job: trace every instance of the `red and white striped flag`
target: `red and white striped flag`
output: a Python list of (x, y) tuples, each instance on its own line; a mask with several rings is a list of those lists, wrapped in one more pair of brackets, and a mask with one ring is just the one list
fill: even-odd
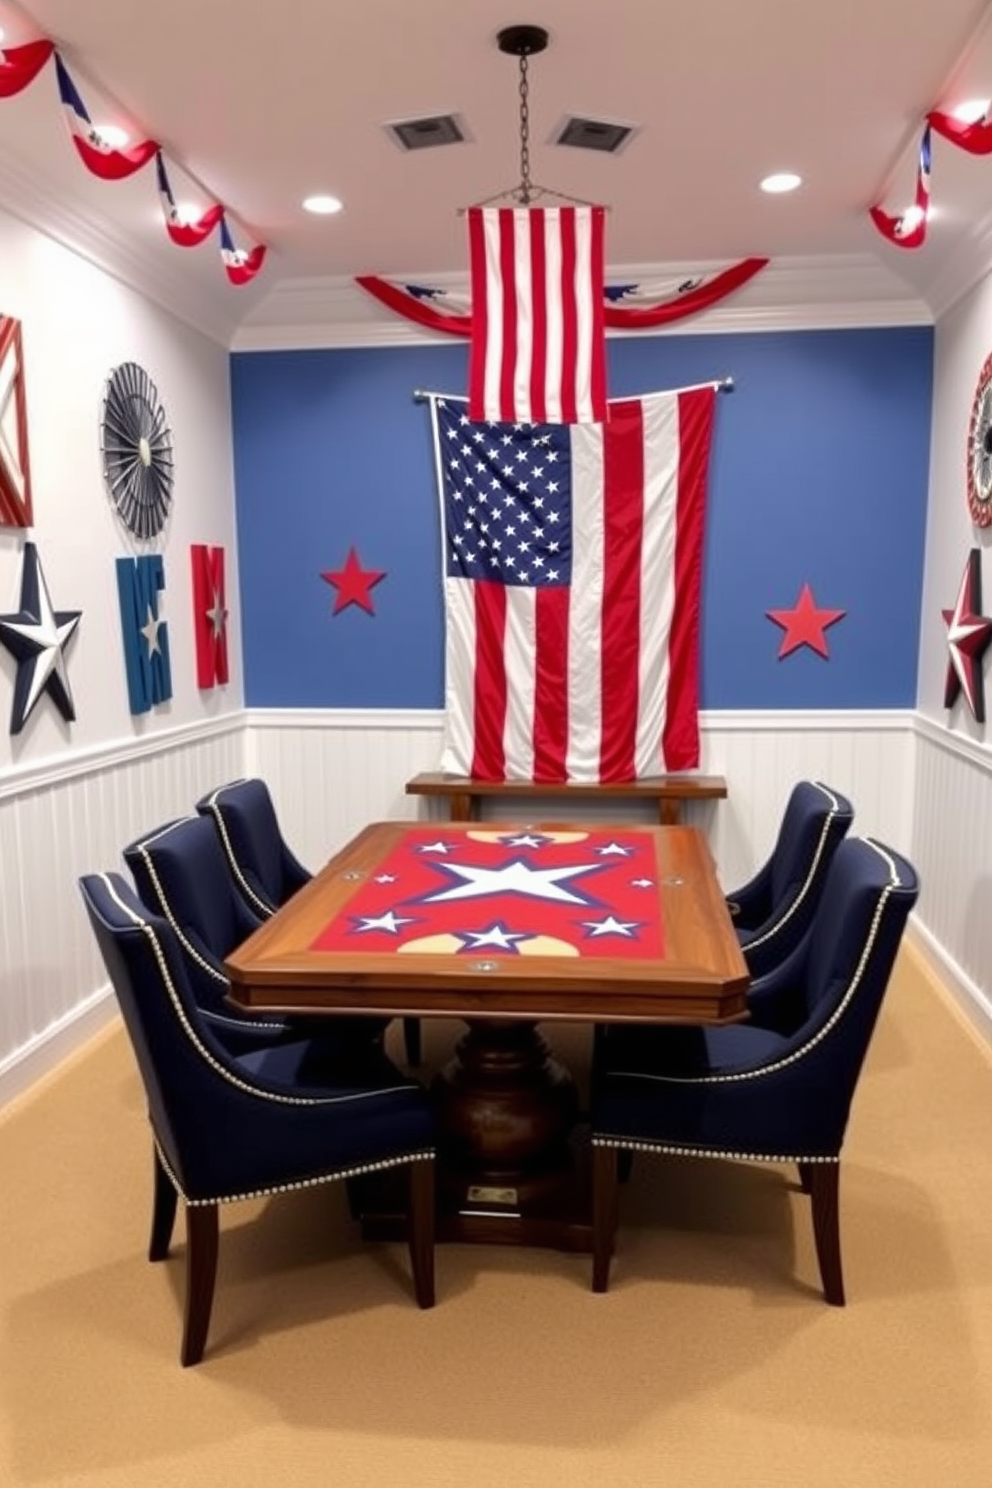
[(602, 422), (606, 416), (604, 301), (604, 211), (602, 207), (470, 208), (468, 212), (473, 317), (468, 411), (473, 419), (555, 423)]
[(446, 636), (446, 730), (442, 770), (478, 779), (559, 782), (624, 781), (698, 767), (698, 637), (706, 492), (716, 389), (711, 386), (612, 402), (603, 425), (475, 424), (460, 400), (431, 399), (444, 533)]

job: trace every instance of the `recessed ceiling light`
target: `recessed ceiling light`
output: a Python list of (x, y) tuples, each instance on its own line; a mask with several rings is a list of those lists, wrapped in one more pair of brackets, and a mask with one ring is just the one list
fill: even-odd
[(797, 174), (790, 172), (781, 172), (769, 175), (761, 180), (759, 189), (770, 194), (781, 194), (790, 192), (798, 188), (802, 183), (802, 178)]
[(130, 135), (121, 127), (111, 124), (100, 124), (94, 126), (102, 141), (112, 149), (122, 149), (129, 143)]
[(968, 100), (955, 107), (951, 112), (953, 117), (963, 123), (968, 124), (979, 121), (984, 117), (990, 106), (990, 100), (986, 98)]
[(334, 196), (322, 194), (308, 196), (303, 202), (303, 208), (308, 212), (318, 215), (332, 215), (342, 210), (342, 202)]

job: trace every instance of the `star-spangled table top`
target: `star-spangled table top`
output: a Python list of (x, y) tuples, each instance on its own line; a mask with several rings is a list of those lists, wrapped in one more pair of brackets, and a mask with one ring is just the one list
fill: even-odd
[(228, 959), (233, 1001), (241, 1007), (498, 1016), (664, 1019), (706, 1022), (736, 1019), (744, 1014), (748, 974), (703, 833), (690, 827), (520, 827), (491, 824), (386, 822), (370, 825)]

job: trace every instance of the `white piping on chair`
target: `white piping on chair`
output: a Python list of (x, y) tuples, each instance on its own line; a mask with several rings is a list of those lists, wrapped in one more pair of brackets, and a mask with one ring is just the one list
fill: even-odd
[(733, 1161), (839, 1164), (840, 1155), (820, 1155), (774, 1154), (702, 1148), (632, 1139), (626, 1136), (599, 1134), (592, 1137), (592, 1146), (645, 1152)]
[(231, 871), (244, 895), (255, 905), (263, 918), (269, 919), (273, 912), (271, 905), (259, 898), (245, 878), (230, 841), (221, 809), (217, 806), (217, 799), (226, 790), (247, 781), (240, 780), (219, 788), (207, 798), (206, 804), (217, 827)]
[(868, 838), (859, 838), (869, 847), (885, 862), (890, 874), (890, 882), (882, 889), (859, 961), (843, 997), (826, 1023), (801, 1047), (783, 1058), (758, 1068), (731, 1073), (699, 1076), (657, 1075), (640, 1071), (611, 1070), (609, 1077), (649, 1080), (654, 1082), (684, 1085), (704, 1085), (728, 1083), (741, 1083), (767, 1077), (803, 1059), (819, 1044), (836, 1025), (850, 1004), (865, 972), (877, 935), (886, 903), (894, 890), (902, 886), (894, 860), (878, 843)]
[(100, 878), (112, 900), (136, 928), (141, 929), (150, 943), (166, 990), (184, 1032), (200, 1057), (223, 1079), (250, 1096), (280, 1104), (298, 1106), (323, 1106), (338, 1105), (376, 1098), (380, 1095), (398, 1093), (418, 1088), (409, 1082), (400, 1085), (344, 1096), (324, 1097), (291, 1096), (263, 1090), (239, 1078), (218, 1061), (202, 1042), (189, 1020), (171, 979), (166, 960), (154, 928), (121, 899), (109, 877), (101, 873)]
[(840, 800), (820, 782), (812, 781), (811, 785), (822, 792), (831, 804), (831, 808), (824, 820), (814, 856), (808, 874), (798, 893), (780, 919), (762, 935), (743, 944), (742, 949), (746, 957), (748, 951), (764, 944), (773, 939), (788, 923), (800, 906), (815, 882), (817, 872), (829, 835), (832, 824), (841, 809)]

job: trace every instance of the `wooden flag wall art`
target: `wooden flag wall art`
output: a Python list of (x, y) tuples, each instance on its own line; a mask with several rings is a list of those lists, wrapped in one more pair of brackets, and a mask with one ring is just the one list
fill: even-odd
[(172, 691), (168, 628), (159, 613), (159, 595), (165, 588), (163, 557), (156, 554), (136, 558), (120, 558), (115, 561), (129, 704), (131, 715), (141, 714), (172, 697)]
[(27, 411), (21, 326), (18, 320), (0, 313), (0, 527), (27, 528), (33, 521), (28, 438)]
[(225, 594), (224, 548), (193, 544), (191, 548), (193, 606), (198, 689), (209, 689), (228, 682), (228, 665)]

